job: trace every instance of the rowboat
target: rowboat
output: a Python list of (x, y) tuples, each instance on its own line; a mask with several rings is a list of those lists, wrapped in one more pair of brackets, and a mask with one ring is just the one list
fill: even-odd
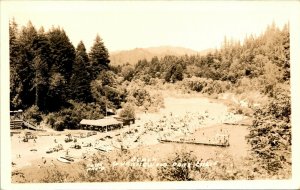
[(59, 157), (66, 160), (67, 160), (71, 162), (75, 162), (74, 161), (73, 157), (69, 156), (66, 155), (66, 156)]
[(95, 149), (106, 152), (112, 151), (114, 149), (112, 147), (107, 145), (103, 145), (103, 146), (96, 147)]
[(60, 157), (56, 159), (59, 161), (65, 163), (72, 163), (70, 161), (64, 158)]

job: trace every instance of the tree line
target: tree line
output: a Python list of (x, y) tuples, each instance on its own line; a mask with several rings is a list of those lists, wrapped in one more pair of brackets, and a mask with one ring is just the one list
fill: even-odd
[[(26, 109), (34, 105), (42, 112), (51, 112), (60, 110), (63, 107), (68, 105), (68, 101), (72, 100), (85, 103), (98, 102), (104, 101), (99, 98), (99, 92), (91, 89), (96, 88), (90, 85), (94, 84), (98, 77), (108, 78), (103, 73), (109, 72), (109, 55), (108, 51), (99, 35), (96, 36), (94, 43), (89, 53), (87, 53), (84, 43), (81, 40), (75, 49), (63, 28), (57, 27), (53, 27), (48, 31), (44, 31), (43, 26), (38, 30), (34, 27), (30, 21), (20, 29), (15, 21), (11, 20), (9, 24), (10, 77), (10, 109)], [(105, 85), (113, 87), (110, 80), (106, 79)], [(108, 94), (112, 90), (107, 90)]]
[(145, 59), (138, 61), (135, 65), (123, 64), (123, 66), (116, 66), (114, 69), (128, 81), (139, 79), (149, 84), (154, 77), (172, 83), (188, 78), (195, 77), (229, 82), (234, 85), (244, 78), (253, 79), (258, 79), (262, 86), (265, 86), (264, 92), (269, 93), (276, 83), (280, 83), (289, 82), (290, 78), (290, 49), (289, 24), (285, 24), (281, 29), (277, 27), (275, 23), (271, 23), (261, 35), (257, 36), (251, 35), (245, 38), (243, 42), (225, 39), (220, 49), (217, 49), (205, 55), (178, 56), (168, 55), (160, 59), (154, 57), (149, 61)]

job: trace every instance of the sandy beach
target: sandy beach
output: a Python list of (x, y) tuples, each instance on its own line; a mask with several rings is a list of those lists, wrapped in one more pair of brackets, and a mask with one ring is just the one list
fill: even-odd
[[(22, 142), (22, 136), (30, 130), (22, 130), (19, 134), (15, 134), (11, 137), (12, 151), (12, 171), (29, 171), (35, 168), (39, 168), (57, 166), (72, 167), (58, 161), (57, 158), (67, 155), (71, 156), (75, 162), (83, 162), (97, 152), (112, 156), (123, 147), (124, 148), (135, 151), (137, 155), (144, 157), (153, 158), (160, 160), (164, 160), (171, 154), (183, 149), (194, 152), (199, 158), (204, 159), (214, 158), (216, 154), (222, 152), (232, 154), (236, 159), (247, 155), (247, 144), (245, 138), (248, 131), (245, 126), (227, 125), (222, 123), (235, 123), (248, 118), (230, 113), (226, 105), (201, 97), (183, 98), (167, 97), (165, 100), (165, 108), (161, 109), (158, 113), (139, 113), (135, 124), (116, 130), (105, 132), (98, 132), (94, 135), (80, 139), (80, 134), (86, 136), (89, 131), (85, 130), (66, 130), (61, 132), (55, 131), (49, 131), (45, 132), (39, 131), (29, 131), (38, 138), (34, 141), (32, 138), (27, 142)], [(212, 138), (217, 134), (222, 132), (230, 135), (230, 146), (227, 148), (187, 144), (169, 143), (159, 143), (158, 138), (193, 138), (195, 139)], [(76, 138), (77, 143), (64, 141), (68, 134), (71, 134), (72, 138)], [(109, 147), (109, 152), (104, 152), (94, 149), (98, 147)], [(46, 153), (51, 148), (58, 147), (59, 144), (62, 148), (62, 150)], [(79, 149), (71, 148), (76, 144), (82, 147)]]

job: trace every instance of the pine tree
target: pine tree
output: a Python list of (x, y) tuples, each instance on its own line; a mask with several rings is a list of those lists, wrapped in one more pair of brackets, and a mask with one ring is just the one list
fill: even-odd
[(66, 82), (65, 77), (61, 74), (57, 72), (50, 74), (49, 83), (49, 89), (47, 95), (47, 100), (46, 104), (48, 111), (56, 111), (58, 110), (66, 104), (66, 95), (65, 91), (66, 87)]
[(53, 110), (57, 109), (67, 102), (67, 99), (71, 97), (70, 79), (72, 74), (72, 70), (75, 58), (75, 50), (64, 30), (59, 28), (53, 28), (46, 34), (49, 40), (50, 46), (50, 58), (51, 62), (49, 66), (49, 86), (48, 99), (47, 103), (49, 108)]
[(290, 80), (290, 37), (289, 28), (289, 24), (286, 24), (282, 30), (283, 46), (284, 50), (285, 58), (283, 66), (284, 71), (283, 80), (288, 81)]
[(35, 76), (34, 80), (35, 96), (35, 104), (39, 109), (40, 110), (45, 110), (47, 109), (46, 104), (46, 97), (48, 89), (48, 66), (46, 62), (41, 58), (41, 55), (38, 55), (34, 58), (33, 63), (34, 61)]
[(50, 48), (50, 44), (48, 39), (44, 31), (43, 27), (42, 26), (38, 32), (38, 33), (33, 45), (34, 55), (35, 56), (33, 61), (34, 75), (34, 82), (33, 86), (35, 89), (35, 105), (42, 111), (46, 111), (47, 109), (46, 103), (47, 99), (47, 95), (49, 87), (48, 81), (49, 79), (49, 68), (51, 64), (50, 54), (51, 56)]
[(90, 102), (92, 101), (92, 98), (90, 89), (91, 77), (89, 71), (90, 67), (89, 66), (89, 61), (88, 56), (86, 52), (86, 48), (81, 40), (76, 49), (76, 56), (73, 68), (71, 80), (71, 84), (70, 84), (72, 91), (72, 98), (77, 101)]
[(48, 36), (48, 38), (50, 42), (51, 54), (52, 65), (51, 67), (53, 72), (57, 72), (62, 74), (61, 75), (65, 77), (66, 81), (68, 82), (71, 76), (72, 68), (74, 62), (75, 56), (75, 49), (71, 42), (70, 41), (64, 30), (59, 28), (53, 28), (49, 31)]
[(23, 109), (28, 107), (34, 104), (35, 100), (34, 79), (35, 74), (33, 65), (34, 65), (33, 61), (35, 57), (35, 53), (33, 47), (36, 41), (37, 37), (37, 32), (36, 30), (30, 21), (29, 21), (26, 27), (23, 27), (20, 33), (19, 40), (20, 50), (18, 57), (18, 64), (14, 66), (16, 66), (16, 72), (19, 77), (20, 81), (22, 81), (22, 90), (21, 90), (19, 95), (22, 101), (22, 105)]
[(21, 66), (21, 62), (20, 53), (21, 49), (20, 44), (18, 38), (18, 28), (17, 24), (14, 19), (9, 22), (9, 47), (10, 67), (10, 109), (15, 109), (19, 108), (22, 104), (22, 99), (20, 96), (21, 92), (22, 94), (23, 88), (22, 81), (19, 75), (19, 67)]
[(43, 110), (45, 107), (44, 105), (47, 92), (48, 68), (49, 56), (49, 45), (48, 40), (44, 33), (42, 28), (38, 33), (35, 29), (31, 22), (29, 20), (27, 27), (23, 27), (19, 35), (16, 26), (17, 26), (13, 19), (10, 25), (10, 56), (11, 96), (11, 107), (25, 109), (35, 104)]
[(97, 35), (94, 43), (89, 54), (90, 61), (91, 67), (92, 80), (96, 79), (99, 74), (103, 69), (107, 69), (110, 62), (109, 58), (109, 54), (107, 48), (105, 47), (103, 42), (99, 35)]

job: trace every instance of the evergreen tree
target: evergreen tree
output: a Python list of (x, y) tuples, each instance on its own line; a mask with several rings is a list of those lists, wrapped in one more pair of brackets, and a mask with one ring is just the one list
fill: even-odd
[[(43, 109), (45, 108), (44, 104), (47, 92), (48, 68), (47, 60), (49, 62), (48, 54), (49, 56), (49, 45), (48, 40), (43, 32), (43, 28), (38, 32), (37, 32), (30, 21), (27, 26), (28, 27), (23, 27), (22, 31), (17, 35), (16, 24), (13, 20), (10, 27), (10, 51), (11, 85), (11, 102), (12, 108), (18, 108), (18, 107), (23, 109), (35, 104), (40, 108)], [(16, 37), (20, 37), (17, 39)]]
[(183, 71), (182, 60), (175, 56), (166, 56), (162, 61), (164, 64), (165, 75), (164, 76), (165, 81), (173, 83), (179, 80), (179, 81), (183, 79)]
[(66, 104), (66, 95), (65, 91), (66, 87), (66, 82), (65, 77), (61, 74), (57, 72), (53, 73), (52, 73), (49, 79), (49, 89), (47, 95), (47, 108), (50, 112), (52, 111), (56, 111), (58, 110)]
[(46, 62), (41, 58), (41, 55), (38, 55), (34, 58), (33, 63), (34, 61), (35, 76), (34, 80), (35, 96), (35, 104), (39, 109), (40, 110), (45, 110), (47, 109), (46, 104), (46, 97), (48, 89), (48, 66)]
[(282, 33), (283, 43), (282, 42), (283, 47), (283, 51), (285, 56), (283, 57), (285, 57), (283, 65), (284, 72), (283, 75), (283, 80), (285, 81), (289, 81), (290, 79), (290, 37), (289, 28), (289, 24), (286, 24), (283, 29), (281, 33)]
[(49, 67), (51, 62), (50, 55), (50, 46), (49, 41), (45, 33), (44, 34), (44, 29), (41, 27), (34, 42), (33, 47), (35, 57), (33, 61), (34, 75), (34, 82), (33, 86), (35, 89), (35, 105), (42, 111), (46, 111), (47, 109), (46, 103), (47, 99), (47, 95), (49, 86), (48, 84), (49, 76)]
[(50, 46), (50, 58), (51, 62), (49, 66), (49, 84), (48, 99), (47, 103), (49, 108), (52, 110), (58, 109), (65, 104), (70, 97), (71, 97), (70, 80), (72, 73), (73, 64), (75, 59), (75, 50), (64, 30), (59, 28), (52, 28), (47, 35), (49, 40)]
[(22, 101), (22, 108), (26, 108), (34, 104), (35, 100), (34, 79), (35, 74), (34, 69), (34, 63), (33, 61), (35, 57), (35, 54), (33, 46), (36, 41), (37, 37), (37, 32), (36, 30), (30, 21), (29, 21), (26, 27), (23, 27), (20, 34), (19, 39), (20, 51), (18, 57), (18, 63), (16, 66), (16, 70), (19, 77), (20, 81), (22, 81), (22, 90), (20, 90), (20, 94), (19, 95)]
[(71, 80), (72, 98), (77, 101), (90, 102), (92, 101), (92, 98), (90, 88), (91, 78), (89, 70), (90, 69), (88, 55), (87, 55), (85, 47), (82, 41), (81, 40), (76, 49), (76, 56), (74, 64), (73, 69)]
[(108, 68), (108, 64), (110, 63), (108, 50), (105, 47), (103, 42), (99, 35), (97, 35), (94, 43), (89, 54), (90, 61), (91, 67), (92, 80), (96, 79), (99, 74), (103, 69), (107, 69)]
[(150, 74), (152, 78), (158, 77), (159, 76), (160, 68), (160, 64), (159, 60), (157, 56), (156, 56), (152, 58), (151, 61), (151, 67), (149, 69), (149, 76)]
[(19, 75), (19, 69), (21, 66), (21, 62), (20, 53), (21, 49), (20, 44), (18, 40), (18, 28), (17, 24), (14, 19), (9, 22), (9, 48), (10, 68), (10, 109), (19, 109), (22, 104), (22, 99), (20, 95), (22, 93), (23, 89), (22, 81)]
[(62, 74), (61, 75), (66, 78), (65, 79), (68, 83), (72, 73), (72, 67), (74, 62), (75, 56), (75, 49), (69, 39), (64, 30), (59, 28), (52, 28), (48, 33), (48, 38), (50, 42), (51, 54), (52, 65), (51, 66), (53, 72), (57, 72)]

